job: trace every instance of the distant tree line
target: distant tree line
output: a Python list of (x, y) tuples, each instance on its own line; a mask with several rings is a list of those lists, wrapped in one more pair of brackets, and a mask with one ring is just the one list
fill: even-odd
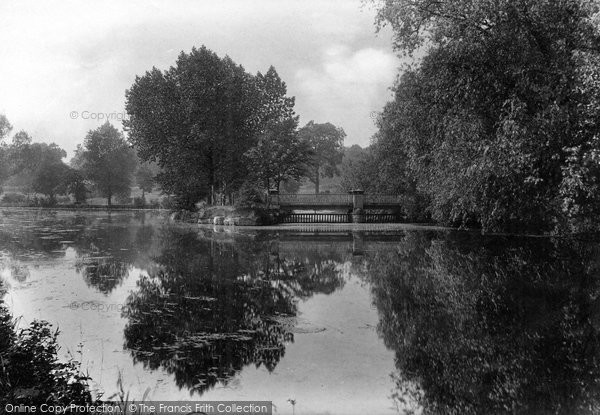
[(456, 225), (481, 226), (484, 230), (535, 231), (567, 230), (576, 231), (596, 228), (600, 211), (600, 48), (598, 1), (572, 0), (526, 0), (490, 2), (410, 0), (389, 0), (378, 5), (378, 23), (393, 28), (395, 50), (408, 55), (420, 56), (413, 65), (405, 68), (394, 87), (395, 98), (386, 105), (378, 120), (379, 129), (369, 149), (356, 160), (346, 174), (347, 180), (355, 180), (359, 170), (365, 189), (406, 194), (417, 212), (426, 212), (437, 222)]
[(26, 132), (19, 132), (8, 140), (12, 127), (4, 115), (0, 120), (0, 183), (15, 185), (25, 192), (46, 195), (43, 204), (55, 205), (57, 195), (71, 194), (77, 203), (84, 203), (91, 191), (106, 198), (109, 206), (117, 199), (129, 198), (134, 181), (142, 191), (142, 202), (146, 193), (157, 187), (173, 198), (176, 207), (194, 210), (197, 202), (204, 200), (212, 204), (230, 204), (236, 201), (263, 200), (268, 190), (281, 188), (297, 190), (299, 181), (307, 177), (313, 183), (318, 194), (320, 178), (337, 174), (343, 151), (344, 130), (329, 123), (319, 124), (312, 121), (302, 128), (298, 127), (299, 118), (294, 111), (295, 98), (287, 96), (286, 85), (272, 66), (264, 73), (250, 74), (228, 57), (222, 58), (203, 46), (187, 54), (182, 52), (174, 66), (163, 72), (155, 68), (138, 78), (126, 93), (126, 107), (129, 117), (123, 122), (127, 138), (108, 122), (87, 134), (69, 164), (64, 163), (66, 152), (54, 144), (35, 143)]
[[(0, 185), (9, 184), (20, 189), (27, 194), (40, 194), (45, 196), (41, 199), (35, 198), (28, 203), (44, 206), (52, 206), (56, 204), (58, 195), (71, 195), (76, 203), (85, 203), (92, 190), (107, 199), (108, 205), (112, 204), (114, 197), (129, 198), (134, 179), (142, 191), (142, 204), (144, 193), (150, 191), (155, 187), (154, 178), (158, 168), (152, 164), (139, 162), (134, 150), (117, 129), (107, 123), (87, 134), (82, 145), (78, 145), (75, 155), (69, 164), (65, 163), (66, 152), (57, 145), (35, 142), (27, 132), (19, 131), (7, 142), (12, 126), (4, 115), (0, 115)], [(9, 202), (23, 202), (18, 198), (13, 200), (5, 195)]]
[(286, 85), (272, 66), (264, 73), (250, 74), (226, 55), (223, 59), (204, 46), (189, 53), (181, 52), (174, 66), (163, 72), (155, 68), (137, 78), (126, 94), (126, 110), (129, 118), (123, 122), (127, 135), (142, 160), (157, 163), (161, 170), (156, 179), (165, 192), (173, 194), (179, 207), (193, 209), (196, 202), (204, 199), (212, 203), (230, 203), (242, 194), (263, 193), (270, 189), (280, 189), (283, 183), (307, 177), (314, 182), (317, 194), (319, 178), (333, 173), (343, 147), (344, 131), (330, 123), (318, 124), (311, 121), (305, 127), (298, 129), (298, 118), (294, 111), (294, 97), (288, 97)]

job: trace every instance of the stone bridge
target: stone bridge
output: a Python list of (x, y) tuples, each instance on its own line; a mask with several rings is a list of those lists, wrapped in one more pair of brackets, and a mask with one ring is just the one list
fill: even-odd
[[(367, 222), (397, 222), (401, 220), (402, 200), (401, 195), (366, 194), (362, 191), (356, 190), (348, 193), (332, 194), (327, 193), (317, 194), (280, 194), (275, 191), (270, 191), (270, 205), (272, 209), (278, 211), (282, 222), (293, 223), (343, 223), (354, 222), (358, 223)], [(386, 210), (386, 213), (373, 213), (374, 210)], [(330, 213), (337, 210), (343, 213)]]

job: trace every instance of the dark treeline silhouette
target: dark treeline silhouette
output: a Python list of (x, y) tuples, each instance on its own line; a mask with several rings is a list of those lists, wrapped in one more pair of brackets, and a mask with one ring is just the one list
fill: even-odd
[[(87, 134), (82, 145), (78, 145), (75, 155), (68, 165), (62, 160), (66, 157), (66, 152), (55, 144), (33, 142), (33, 138), (24, 131), (17, 132), (9, 143), (3, 141), (12, 128), (3, 115), (0, 122), (4, 122), (5, 127), (0, 129), (0, 184), (18, 189), (19, 192), (6, 193), (2, 198), (1, 203), (16, 205), (54, 206), (58, 203), (57, 196), (62, 195), (68, 196), (62, 203), (84, 204), (92, 191), (106, 198), (110, 207), (114, 197), (128, 202), (135, 176), (138, 185), (144, 192), (153, 190), (156, 167), (152, 163), (140, 163), (134, 151), (121, 133), (108, 122)], [(143, 196), (140, 205), (145, 205)]]
[(312, 121), (298, 131), (298, 118), (294, 112), (294, 97), (287, 97), (287, 88), (272, 65), (265, 73), (250, 74), (226, 55), (222, 58), (203, 46), (180, 54), (174, 66), (163, 72), (155, 68), (136, 79), (126, 94), (126, 109), (129, 116), (124, 125), (132, 142), (143, 160), (156, 161), (162, 170), (157, 179), (163, 189), (174, 195), (178, 206), (192, 210), (195, 203), (203, 199), (215, 204), (250, 198), (253, 192), (260, 194), (271, 188), (279, 189), (282, 182), (298, 180), (305, 175), (318, 183), (320, 175), (331, 175), (331, 164), (341, 153), (344, 131), (330, 124), (316, 124)]
[(400, 192), (406, 195), (408, 209), (417, 220), (424, 213), (438, 222), (455, 225), (480, 226), (485, 230), (536, 231), (558, 231), (565, 232), (597, 229), (600, 197), (598, 155), (600, 87), (596, 74), (600, 71), (600, 34), (597, 23), (598, 1), (525, 0), (493, 2), (409, 0), (378, 2), (378, 23), (393, 28), (395, 50), (404, 55), (418, 51), (419, 59), (404, 69), (394, 86), (394, 99), (386, 105), (377, 122), (379, 129), (370, 148), (354, 165), (354, 172), (349, 177), (363, 176), (362, 183), (370, 191)]
[(393, 394), (399, 406), (407, 410), (421, 406), (426, 414), (528, 413), (593, 414), (600, 410), (600, 308), (599, 297), (600, 245), (587, 241), (528, 238), (481, 237), (474, 234), (430, 234), (416, 232), (407, 234), (396, 252), (378, 253), (368, 260), (368, 276), (380, 318), (378, 330), (388, 347), (396, 352), (396, 389)]

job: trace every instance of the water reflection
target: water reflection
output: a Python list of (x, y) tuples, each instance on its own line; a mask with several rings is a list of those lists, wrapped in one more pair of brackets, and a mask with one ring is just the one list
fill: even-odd
[[(58, 317), (73, 299), (71, 290), (60, 288), (74, 277), (87, 283), (76, 295), (82, 300), (126, 301), (123, 314), (88, 314), (95, 324), (124, 324), (110, 347), (120, 353), (123, 345), (133, 359), (149, 371), (167, 371), (177, 386), (199, 397), (217, 385), (227, 385), (244, 367), (255, 366), (269, 372), (279, 369), (279, 383), (299, 382), (279, 365), (283, 358), (293, 362), (291, 349), (313, 341), (324, 349), (319, 356), (306, 355), (317, 372), (331, 370), (331, 353), (364, 359), (346, 364), (384, 361), (365, 345), (383, 344), (395, 354), (395, 364), (388, 362), (395, 381), (390, 396), (400, 410), (435, 414), (504, 413), (600, 413), (600, 243), (563, 239), (499, 237), (447, 231), (413, 230), (365, 232), (301, 231), (262, 232), (200, 228), (170, 224), (160, 216), (148, 214), (77, 214), (46, 212), (0, 212), (0, 270), (21, 283), (38, 277), (54, 267), (70, 273), (52, 293), (36, 293), (42, 311), (57, 296)], [(328, 328), (313, 338), (299, 337), (311, 331), (305, 321), (299, 326), (299, 310), (334, 299), (339, 312), (327, 320)], [(352, 308), (369, 303), (369, 293), (379, 318), (376, 334), (362, 323), (347, 322)], [(359, 400), (371, 394), (373, 372), (364, 376), (364, 395), (353, 398)], [(350, 297), (358, 279), (364, 296)], [(344, 350), (327, 349), (332, 344), (343, 345)], [(361, 304), (353, 304), (350, 298), (361, 298)], [(305, 382), (292, 387), (309, 389)], [(344, 325), (345, 334), (335, 328)]]
[(139, 280), (136, 291), (129, 296), (124, 314), (129, 321), (125, 329), (126, 347), (131, 350), (133, 358), (151, 369), (162, 368), (174, 375), (177, 385), (198, 392), (204, 392), (219, 382), (225, 384), (246, 365), (263, 366), (271, 372), (284, 355), (286, 343), (293, 342), (292, 326), (297, 309), (297, 300), (319, 292), (330, 293), (341, 286), (343, 281), (333, 262), (322, 257), (296, 258), (287, 259), (279, 255), (272, 240), (239, 236), (229, 241), (203, 237), (195, 231), (165, 228), (160, 233), (161, 252), (154, 260), (159, 267)]
[(89, 286), (105, 294), (112, 292), (128, 275), (133, 266), (143, 269), (153, 266), (151, 260), (154, 228), (162, 221), (153, 215), (147, 222), (145, 213), (128, 214), (100, 213), (89, 215), (55, 211), (1, 211), (0, 216), (0, 250), (6, 258), (0, 265), (3, 269), (7, 269), (15, 280), (23, 282), (30, 276), (29, 266), (39, 266), (40, 261), (50, 261), (64, 258), (68, 248), (72, 248), (76, 256), (75, 269)]
[(409, 233), (399, 245), (397, 253), (374, 254), (369, 263), (369, 279), (380, 316), (379, 332), (388, 347), (396, 351), (396, 390), (393, 395), (399, 407), (409, 411), (419, 407), (432, 414), (503, 413), (598, 413), (600, 409), (600, 303), (598, 245), (578, 241), (489, 237), (483, 238), (465, 234), (453, 234), (433, 238), (424, 233)]
[(105, 294), (109, 293), (122, 283), (123, 279), (128, 276), (130, 270), (138, 257), (140, 250), (144, 250), (146, 246), (137, 246), (138, 241), (144, 237), (137, 237), (138, 233), (145, 233), (144, 228), (133, 226), (129, 223), (117, 225), (110, 225), (111, 221), (107, 220), (105, 226), (99, 226), (92, 231), (84, 232), (78, 237), (74, 246), (77, 254), (76, 271), (81, 274), (88, 285)]

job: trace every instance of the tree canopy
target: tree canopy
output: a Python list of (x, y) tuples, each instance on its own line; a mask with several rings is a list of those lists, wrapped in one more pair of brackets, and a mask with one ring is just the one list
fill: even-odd
[(378, 162), (385, 167), (394, 166), (396, 180), (389, 185), (403, 187), (414, 181), (414, 192), (429, 198), (428, 208), (435, 219), (443, 223), (462, 224), (479, 223), (485, 230), (570, 229), (591, 226), (599, 205), (599, 115), (595, 109), (600, 96), (597, 75), (600, 69), (600, 38), (597, 25), (593, 21), (598, 10), (596, 1), (468, 1), (440, 2), (429, 0), (386, 0), (378, 10), (378, 23), (392, 25), (397, 51), (411, 54), (418, 48), (425, 54), (418, 64), (406, 70), (395, 85), (395, 99), (385, 107), (379, 121), (380, 130), (375, 139), (375, 146), (381, 149)]
[(308, 162), (308, 172), (307, 177), (315, 186), (315, 194), (319, 193), (320, 178), (325, 177), (332, 177), (339, 172), (337, 166), (341, 163), (343, 156), (343, 142), (346, 135), (343, 129), (330, 123), (319, 124), (311, 121), (299, 130), (300, 139), (310, 150), (311, 156)]
[(165, 191), (175, 194), (181, 207), (190, 208), (199, 200), (206, 197), (215, 201), (216, 194), (229, 198), (251, 176), (249, 168), (263, 170), (257, 172), (261, 179), (268, 176), (270, 180), (278, 176), (294, 175), (293, 171), (271, 172), (271, 163), (262, 164), (255, 157), (264, 151), (247, 152), (260, 143), (267, 148), (281, 139), (285, 143), (293, 142), (296, 118), (293, 109), (294, 99), (286, 96), (286, 87), (272, 66), (265, 74), (251, 75), (227, 56), (221, 58), (204, 46), (189, 53), (181, 53), (174, 66), (163, 72), (155, 68), (138, 78), (126, 93), (126, 109), (130, 118), (123, 123), (142, 160), (158, 162), (162, 170), (156, 179)]
[(142, 191), (142, 198), (144, 198), (146, 192), (151, 192), (154, 187), (155, 181), (155, 177), (157, 173), (157, 169), (150, 163), (138, 163), (138, 167), (135, 173), (135, 181), (138, 186)]
[(86, 178), (93, 182), (101, 194), (108, 199), (108, 206), (112, 205), (112, 196), (122, 196), (130, 194), (133, 174), (136, 168), (136, 160), (135, 153), (116, 128), (107, 122), (95, 130), (89, 131), (85, 138), (83, 146), (78, 147), (75, 158)]
[(12, 126), (4, 114), (0, 114), (0, 184), (8, 175), (8, 164), (9, 162), (7, 152), (6, 144), (3, 139), (9, 134), (12, 129)]
[(271, 66), (265, 75), (257, 73), (257, 82), (261, 95), (260, 116), (261, 124), (255, 145), (244, 154), (250, 175), (264, 190), (269, 190), (273, 187), (279, 190), (281, 183), (287, 181), (300, 179), (306, 172), (306, 165), (309, 159), (310, 150), (306, 144), (300, 140), (297, 129), (299, 117), (294, 114), (294, 98), (287, 97), (287, 88), (273, 67)]
[[(61, 160), (66, 156), (66, 152), (54, 143), (49, 144), (45, 143), (34, 142), (31, 136), (26, 131), (19, 131), (13, 137), (9, 145), (4, 144), (0, 149), (1, 164), (0, 182), (7, 180), (13, 185), (19, 186), (28, 194), (32, 192), (43, 194), (48, 197), (47, 203), (54, 204), (56, 195), (66, 192), (66, 174), (70, 168)], [(4, 126), (9, 122), (5, 119)], [(5, 128), (5, 135), (9, 130)]]

